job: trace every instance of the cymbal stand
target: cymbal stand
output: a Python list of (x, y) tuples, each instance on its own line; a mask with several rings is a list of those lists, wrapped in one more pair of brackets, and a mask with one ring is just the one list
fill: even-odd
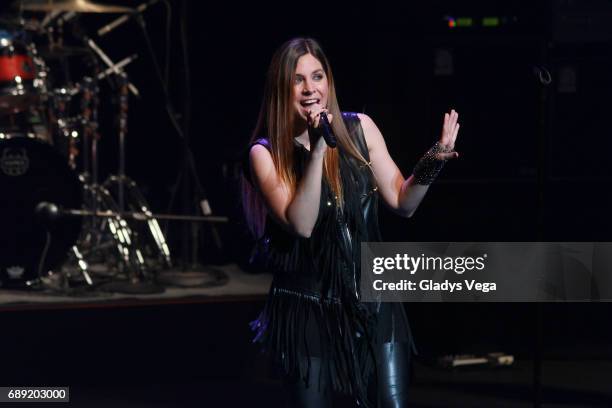
[[(119, 64), (115, 64), (101, 48), (91, 39), (87, 39), (86, 42), (89, 47), (94, 51), (107, 66), (107, 67), (111, 69), (113, 73), (119, 75), (125, 72)], [(128, 81), (127, 84), (129, 91), (135, 96), (140, 97), (139, 90), (135, 86), (135, 85)]]
[[(83, 130), (83, 171), (86, 182), (93, 187), (91, 200), (88, 204), (89, 208), (97, 209), (96, 189), (98, 185), (98, 141), (100, 137), (98, 130), (98, 112), (99, 100), (98, 96), (99, 90), (96, 79), (89, 78), (85, 78), (81, 86), (82, 95), (81, 104), (81, 117), (80, 119)], [(92, 219), (92, 225), (96, 221)]]
[[(98, 45), (91, 39), (86, 39), (87, 44), (119, 79), (120, 84), (119, 141), (119, 164), (118, 175), (109, 177), (101, 188), (107, 193), (115, 183), (118, 187), (118, 207), (122, 213), (126, 206), (126, 185), (129, 189), (131, 202), (135, 206), (135, 210), (150, 214), (143, 198), (134, 181), (129, 179), (125, 173), (126, 156), (125, 151), (125, 138), (127, 133), (129, 93), (139, 97), (139, 91), (128, 79), (127, 75), (120, 64), (114, 63)], [(147, 223), (157, 249), (166, 267), (171, 267), (171, 262), (169, 248), (156, 219), (150, 216)], [(142, 278), (148, 273), (145, 260), (141, 250), (142, 246), (140, 242), (133, 241), (131, 247), (136, 256), (135, 261), (139, 277), (132, 277), (132, 283), (144, 283)], [(131, 232), (130, 236), (134, 240), (139, 240), (138, 234), (132, 231), (126, 221), (122, 220), (124, 227)], [(156, 290), (155, 286), (151, 287), (150, 290)]]
[(125, 211), (125, 185), (124, 185), (126, 177), (125, 168), (126, 155), (125, 154), (125, 138), (127, 133), (128, 103), (128, 82), (126, 73), (124, 71), (118, 76), (120, 85), (119, 100), (119, 127), (118, 131), (119, 141), (119, 148), (118, 179), (118, 200), (120, 211)]
[(66, 88), (53, 89), (49, 101), (49, 108), (51, 123), (53, 123), (53, 132), (57, 135), (53, 142), (60, 152), (66, 152), (68, 164), (74, 170), (76, 167), (75, 156), (71, 153), (70, 140), (74, 127), (74, 123), (70, 123), (72, 119), (67, 116), (67, 105), (71, 98), (69, 92), (67, 92)]
[[(97, 138), (96, 133), (97, 126), (93, 126), (93, 122), (97, 119), (97, 105), (91, 106), (96, 92), (95, 83), (87, 76), (78, 87), (62, 88), (53, 90), (49, 99), (49, 111), (57, 133), (58, 150), (66, 152), (68, 164), (72, 169), (76, 169), (76, 144), (79, 134), (77, 129), (82, 129), (83, 172), (78, 178), (84, 186), (83, 196), (85, 205), (90, 208), (97, 208), (95, 196), (92, 197), (89, 193), (91, 189), (87, 185), (90, 178), (90, 154), (87, 144), (89, 140)], [(69, 253), (69, 259), (74, 263), (88, 285), (92, 287), (93, 281), (89, 272), (89, 264), (83, 255), (83, 238), (78, 243), (73, 245)], [(84, 93), (81, 103), (81, 114), (77, 117), (71, 117), (67, 115), (67, 107), (72, 98), (80, 92)], [(89, 232), (94, 230), (96, 221), (95, 217), (88, 217), (84, 229), (89, 237)], [(71, 278), (72, 272), (64, 270), (63, 288), (66, 289)]]
[[(83, 172), (80, 177), (83, 186), (85, 206), (95, 212), (100, 209), (115, 211), (119, 210), (110, 193), (105, 187), (99, 184), (98, 153), (98, 142), (100, 138), (98, 130), (98, 121), (99, 91), (96, 79), (86, 78), (79, 86), (78, 92), (82, 93), (79, 122), (82, 128), (83, 152)], [(85, 226), (84, 233), (78, 244), (83, 250), (81, 252), (90, 258), (96, 253), (104, 255), (101, 251), (109, 247), (112, 248), (117, 258), (117, 264), (121, 271), (126, 269), (132, 281), (141, 280), (144, 267), (142, 256), (134, 245), (132, 232), (124, 219), (117, 215), (116, 217), (100, 220), (96, 216), (91, 216)], [(75, 256), (79, 267), (88, 264)]]
[[(97, 176), (97, 170), (94, 170), (94, 162), (97, 167), (97, 161), (91, 161), (97, 154), (97, 108), (99, 101), (97, 97), (97, 83), (91, 77), (85, 77), (81, 83), (69, 89), (61, 88), (54, 91), (53, 100), (53, 110), (58, 129), (59, 142), (63, 145), (65, 142), (68, 155), (68, 163), (72, 169), (76, 169), (76, 139), (79, 135), (77, 129), (81, 130), (82, 173), (78, 177), (83, 186), (83, 203), (86, 208), (98, 209), (96, 191), (94, 187)], [(83, 234), (77, 243), (73, 246), (69, 255), (71, 259), (75, 264), (89, 286), (93, 286), (93, 281), (89, 273), (89, 263), (86, 259), (86, 254), (90, 256), (94, 232), (97, 227), (97, 220), (94, 216), (85, 219)], [(67, 104), (79, 93), (81, 93), (80, 114), (77, 118), (71, 118), (66, 115)], [(66, 280), (70, 281), (70, 271), (66, 275)]]
[[(119, 91), (119, 127), (118, 131), (119, 141), (119, 153), (118, 174), (109, 176), (104, 185), (108, 190), (116, 191), (118, 206), (121, 212), (126, 211), (129, 202), (132, 211), (140, 211), (147, 215), (147, 226), (149, 230), (148, 235), (152, 238), (155, 249), (157, 253), (157, 257), (166, 269), (172, 267), (172, 262), (169, 248), (158, 222), (152, 215), (146, 204), (146, 202), (136, 183), (126, 175), (126, 161), (125, 140), (128, 130), (129, 84), (127, 73), (123, 72), (117, 76), (120, 84)], [(144, 245), (144, 239), (139, 244)]]

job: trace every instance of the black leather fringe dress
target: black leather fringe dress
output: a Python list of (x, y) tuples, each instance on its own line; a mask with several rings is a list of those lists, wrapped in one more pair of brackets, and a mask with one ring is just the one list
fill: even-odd
[[(360, 242), (380, 241), (378, 221), (378, 193), (371, 169), (341, 151), (340, 164), (344, 196), (344, 208), (340, 209), (327, 183), (323, 180), (319, 215), (310, 238), (303, 238), (290, 234), (268, 217), (266, 224), (266, 232), (260, 242), (260, 251), (265, 254), (267, 268), (275, 273), (266, 305), (260, 315), (251, 325), (256, 334), (254, 341), (261, 342), (264, 349), (290, 378), (307, 381), (311, 367), (310, 357), (319, 357), (328, 362), (329, 376), (334, 390), (354, 396), (363, 407), (374, 406), (367, 398), (368, 384), (375, 379), (376, 351), (378, 345), (390, 342), (409, 342), (415, 352), (409, 325), (402, 305), (398, 303), (364, 303), (359, 301), (360, 263)], [(359, 119), (356, 113), (343, 113), (343, 118), (350, 133), (365, 159), (369, 161), (368, 151)], [(296, 173), (299, 181), (305, 169), (309, 151), (295, 141)], [(270, 148), (267, 139), (260, 139), (255, 142)]]

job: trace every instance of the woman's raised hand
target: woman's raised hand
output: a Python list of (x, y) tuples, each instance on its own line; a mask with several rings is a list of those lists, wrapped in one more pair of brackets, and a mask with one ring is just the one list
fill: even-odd
[(439, 143), (442, 148), (442, 152), (437, 153), (437, 159), (444, 160), (453, 159), (459, 157), (458, 153), (454, 151), (455, 144), (460, 126), (458, 122), (458, 114), (453, 108), (450, 113), (445, 113), (443, 123), (442, 133), (440, 138)]
[[(321, 137), (318, 129), (320, 125), (320, 113), (324, 111), (327, 115), (329, 122), (331, 123), (333, 119), (333, 115), (328, 113), (328, 110), (319, 104), (313, 104), (309, 110), (307, 116), (308, 127), (309, 127), (310, 144), (311, 152), (324, 152), (326, 149), (326, 143), (323, 137)], [(316, 129), (318, 130), (315, 132), (310, 131)]]

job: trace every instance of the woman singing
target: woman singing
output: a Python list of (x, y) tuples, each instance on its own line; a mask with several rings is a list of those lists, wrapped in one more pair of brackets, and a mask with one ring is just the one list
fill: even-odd
[[(458, 157), (454, 147), (459, 128), (457, 112), (445, 113), (441, 138), (419, 161), (409, 178), (405, 179), (388, 152), (382, 135), (373, 121), (366, 114), (341, 113), (336, 96), (331, 68), (319, 44), (314, 39), (298, 38), (284, 43), (274, 55), (268, 71), (263, 103), (250, 146), (243, 187), (244, 207), (251, 230), (259, 239), (259, 249), (265, 256), (267, 267), (275, 273), (266, 307), (252, 326), (256, 333), (255, 340), (262, 343), (284, 375), (290, 394), (290, 407), (330, 407), (333, 394), (345, 394), (364, 407), (406, 407), (410, 356), (414, 349), (413, 340), (404, 310), (400, 303), (361, 303), (359, 289), (360, 267), (360, 241), (380, 241), (377, 211), (379, 195), (397, 215), (411, 217), (446, 161)], [(321, 135), (322, 114), (326, 114), (338, 146), (330, 149)]]

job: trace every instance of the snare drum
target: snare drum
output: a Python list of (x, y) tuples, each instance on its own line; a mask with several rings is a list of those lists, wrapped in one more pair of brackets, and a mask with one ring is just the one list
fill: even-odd
[[(0, 138), (0, 226), (0, 285), (7, 287), (23, 286), (27, 281), (38, 277), (40, 262), (44, 258), (40, 271), (45, 275), (50, 270), (59, 266), (66, 258), (69, 250), (77, 241), (81, 228), (81, 218), (63, 218), (48, 226), (35, 216), (35, 207), (42, 201), (50, 202), (66, 208), (80, 208), (82, 203), (82, 189), (76, 173), (72, 171), (60, 153), (50, 145), (32, 137), (9, 137)], [(50, 232), (48, 240), (46, 231)]]

